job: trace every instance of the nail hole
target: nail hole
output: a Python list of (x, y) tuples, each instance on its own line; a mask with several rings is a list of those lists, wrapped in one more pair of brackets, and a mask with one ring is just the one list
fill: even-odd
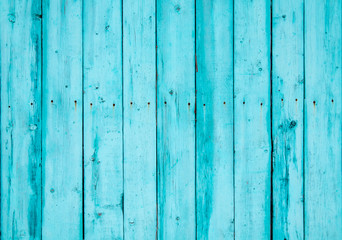
[(91, 106), (94, 104), (90, 103), (90, 107)]
[(316, 104), (316, 101), (313, 101), (313, 104)]
[(8, 108), (11, 108), (11, 106), (8, 106)]
[(115, 103), (113, 103), (113, 107), (115, 107)]
[(202, 105), (205, 106), (205, 104)]
[(51, 100), (51, 103), (53, 103), (53, 100)]
[(295, 99), (295, 101), (298, 101), (298, 99)]
[(280, 100), (283, 101), (283, 99)]
[(333, 98), (331, 101), (332, 102), (334, 102)]
[(245, 101), (242, 103), (245, 104)]
[(164, 100), (164, 104), (167, 104), (166, 100), (165, 102)]
[(148, 102), (148, 105), (150, 105), (150, 102)]
[(32, 106), (33, 104), (31, 101), (30, 105)]
[(130, 102), (130, 105), (132, 105), (132, 102)]
[(74, 102), (77, 103), (76, 99)]
[(226, 104), (226, 102), (223, 102), (223, 104)]
[(190, 106), (190, 102), (189, 101), (188, 106)]
[(259, 104), (262, 106), (263, 104), (264, 103)]

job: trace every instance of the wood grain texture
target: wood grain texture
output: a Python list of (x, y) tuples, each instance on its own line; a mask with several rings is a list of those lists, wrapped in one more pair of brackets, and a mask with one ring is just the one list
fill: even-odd
[(341, 118), (342, 86), (342, 0), (253, 0), (249, 1), (219, 0), (170, 1), (162, 0), (2, 0), (0, 4), (0, 149), (0, 239), (286, 239), (342, 239), (342, 122)]
[(342, 204), (341, 145), (341, 86), (342, 48), (341, 34), (342, 16), (342, 0), (328, 1), (316, 1), (305, 1), (305, 93), (306, 97), (305, 116), (305, 208), (305, 239), (342, 239)]
[(195, 2), (182, 0), (176, 3), (167, 1), (157, 1), (157, 69), (158, 73), (157, 84), (157, 100), (158, 104), (157, 113), (158, 117), (157, 140), (158, 176), (158, 233), (159, 239), (195, 239), (196, 234), (195, 197), (195, 75)]
[(57, 1), (44, 1), (43, 8), (43, 104), (43, 149), (42, 153), (43, 161), (43, 194), (42, 235), (44, 239), (82, 239), (82, 233), (82, 109), (82, 8), (81, 1), (55, 0)]
[(104, 0), (98, 1), (84, 1), (83, 8), (83, 31), (84, 59), (84, 180), (85, 184), (84, 197), (85, 239), (123, 239), (123, 182), (122, 105), (122, 32), (121, 1)]
[(1, 56), (0, 60), (1, 78), (1, 239), (40, 239), (41, 233), (41, 8), (40, 1), (0, 1), (0, 36)]
[(270, 223), (271, 187), (270, 183), (271, 175), (271, 155), (270, 88), (270, 0), (257, 0), (255, 1), (235, 1), (234, 12), (234, 100), (235, 159), (235, 239), (270, 239)]
[(196, 151), (197, 155), (196, 173), (197, 177), (196, 183), (197, 219), (197, 239), (234, 239), (234, 211), (233, 158), (233, 1), (225, 1), (221, 0), (209, 1), (202, 0), (196, 2), (196, 37), (197, 75), (196, 79), (197, 101)]
[(304, 6), (303, 1), (272, 1), (272, 62), (272, 123), (273, 145), (274, 149), (273, 158), (273, 239), (304, 239), (303, 226), (303, 196), (304, 192), (303, 187), (303, 113), (304, 73), (303, 62), (304, 64), (303, 22)]
[(123, 73), (124, 81), (123, 93), (124, 101), (124, 190), (125, 194), (124, 211), (124, 225), (125, 239), (155, 239), (156, 235), (157, 218), (156, 195), (156, 52), (155, 43), (156, 39), (155, 26), (155, 0), (126, 0), (123, 6), (123, 53), (124, 69)]

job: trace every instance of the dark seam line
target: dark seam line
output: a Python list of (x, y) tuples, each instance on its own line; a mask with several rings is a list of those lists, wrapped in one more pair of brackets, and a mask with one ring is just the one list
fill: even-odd
[(159, 178), (159, 174), (158, 153), (158, 112), (157, 108), (158, 104), (158, 66), (157, 59), (158, 61), (157, 36), (157, 0), (155, 0), (155, 69), (156, 73), (155, 80), (155, 104), (156, 102), (155, 111), (156, 130), (155, 134), (156, 148), (156, 156), (155, 154), (156, 160), (156, 234), (155, 238), (156, 240), (160, 237), (158, 235), (159, 233), (159, 203), (158, 205), (159, 199), (159, 183), (158, 185)]
[(271, 167), (271, 187), (270, 185), (271, 190), (270, 197), (270, 226), (270, 239), (272, 240), (273, 238), (273, 156), (274, 152), (273, 139), (273, 106), (272, 102), (273, 98), (273, 86), (272, 82), (273, 68), (273, 51), (272, 53), (273, 47), (273, 40), (272, 36), (273, 32), (273, 12), (272, 10), (273, 6), (272, 2), (274, 1), (270, 0), (270, 125), (271, 145), (271, 157), (270, 161)]
[[(0, 145), (1, 147), (2, 145), (2, 141), (1, 122), (2, 124), (1, 117), (2, 109), (1, 107), (2, 99), (1, 95), (2, 96), (1, 92), (2, 88), (2, 78), (1, 63), (0, 66)], [(2, 187), (0, 185), (0, 238), (1, 240), (2, 228), (2, 210), (1, 205), (2, 207), (1, 201), (2, 203), (2, 197), (1, 192)], [(0, 183), (1, 182), (2, 184), (2, 150), (0, 146)], [(1, 54), (1, 48), (0, 50), (0, 56)], [(1, 57), (0, 60), (1, 62)], [(1, 34), (0, 36), (1, 38)]]
[(235, 34), (234, 36), (235, 30), (235, 10), (234, 5), (235, 7), (235, 1), (233, 0), (233, 4), (232, 21), (233, 22), (232, 27), (232, 32), (233, 30), (232, 37), (232, 43), (233, 47), (232, 51), (233, 65), (233, 72), (232, 70), (233, 78), (233, 100), (232, 98), (233, 106), (233, 222), (234, 236), (234, 240), (235, 238), (235, 192), (235, 114), (235, 90), (234, 92), (235, 84), (235, 50), (234, 52), (235, 46)]
[(197, 229), (198, 225), (197, 216), (197, 108), (197, 69), (198, 71), (197, 59), (197, 13), (196, 15), (197, 9), (196, 0), (194, 2), (194, 27), (195, 37), (194, 41), (195, 63), (194, 67), (195, 67), (194, 71), (194, 75), (195, 95), (195, 119), (194, 126), (195, 134), (194, 132), (195, 142), (195, 180), (194, 178), (195, 184), (195, 235), (197, 240)]
[(41, 79), (40, 77), (41, 85), (41, 108), (40, 115), (41, 113), (40, 119), (41, 123), (40, 124), (41, 128), (40, 131), (41, 135), (40, 144), (41, 149), (41, 154), (40, 159), (41, 157), (40, 168), (41, 166), (40, 172), (41, 176), (40, 177), (40, 181), (41, 187), (40, 185), (41, 192), (40, 201), (41, 199), (40, 218), (40, 234), (41, 240), (43, 239), (43, 65), (44, 67), (43, 60), (43, 21), (44, 17), (43, 8), (43, 0), (41, 0), (40, 11), (41, 9), (41, 44), (41, 72)]
[(84, 179), (85, 175), (84, 162), (84, 0), (82, 2), (81, 10), (82, 18), (82, 236), (84, 240), (85, 238), (85, 200), (84, 202), (85, 196), (85, 184)]
[(121, 0), (121, 69), (121, 74), (122, 74), (121, 78), (122, 89), (121, 102), (122, 108), (121, 106), (122, 115), (121, 124), (122, 132), (121, 130), (122, 144), (122, 194), (122, 236), (124, 240), (125, 238), (125, 226), (124, 205), (125, 200), (124, 181), (124, 169), (124, 119), (124, 57), (123, 52), (124, 42), (123, 37), (124, 39), (124, 26), (123, 21), (124, 17), (123, 6), (123, 0)]
[(303, 239), (305, 240), (305, 144), (306, 144), (305, 140), (305, 136), (306, 132), (305, 129), (305, 125), (306, 119), (305, 121), (306, 115), (305, 113), (306, 109), (306, 103), (305, 80), (305, 0), (303, 0), (303, 47), (303, 79), (304, 83), (303, 88), (303, 121), (303, 144), (303, 153), (302, 151), (303, 157), (303, 161), (302, 165), (303, 171), (303, 197), (302, 195), (303, 201), (303, 214)]

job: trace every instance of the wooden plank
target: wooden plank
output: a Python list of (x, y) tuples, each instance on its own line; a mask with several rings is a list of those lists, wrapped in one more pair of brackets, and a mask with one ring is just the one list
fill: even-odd
[(46, 239), (82, 239), (82, 233), (82, 109), (82, 5), (80, 1), (55, 0), (57, 1), (44, 1), (43, 6), (43, 104), (43, 197), (42, 236)]
[(256, 0), (254, 1), (235, 1), (234, 12), (234, 93), (235, 97), (234, 106), (235, 156), (235, 235), (236, 239), (270, 239), (270, 208), (271, 202), (270, 195), (271, 183), (270, 179), (271, 175), (271, 157), (270, 100), (270, 0)]
[(85, 239), (123, 239), (123, 176), (122, 127), (122, 33), (121, 10), (121, 1), (102, 0), (98, 1), (84, 1), (83, 10), (83, 21), (84, 31), (83, 35), (84, 53), (84, 184), (84, 203)]
[(234, 239), (234, 216), (233, 153), (233, 1), (217, 0), (211, 1), (201, 0), (196, 2), (196, 50), (198, 69), (196, 80), (197, 100), (197, 124), (196, 129), (197, 173), (196, 188), (197, 210), (197, 239)]
[(342, 208), (341, 141), (341, 83), (342, 49), (341, 33), (342, 25), (342, 0), (328, 1), (313, 0), (315, 1), (305, 1), (305, 93), (306, 97), (305, 116), (305, 205), (305, 239), (342, 239)]
[(41, 5), (40, 1), (20, 1), (0, 1), (0, 18), (1, 26), (0, 30), (1, 62), (1, 163), (1, 239), (40, 239), (41, 233)]
[(157, 1), (157, 67), (158, 75), (157, 82), (158, 120), (157, 134), (158, 182), (158, 233), (159, 239), (195, 239), (196, 234), (195, 199), (195, 86), (195, 2), (182, 0), (172, 4), (168, 1)]
[(281, 1), (277, 0), (272, 2), (272, 61), (272, 123), (273, 147), (273, 239), (303, 239), (303, 182), (303, 115), (304, 71), (303, 66), (304, 60), (303, 56), (304, 52), (303, 43), (303, 1)]
[(124, 191), (125, 195), (124, 210), (124, 229), (125, 239), (154, 239), (156, 235), (157, 214), (156, 201), (156, 85), (156, 60), (155, 37), (155, 0), (125, 0), (123, 7), (123, 51), (124, 103)]

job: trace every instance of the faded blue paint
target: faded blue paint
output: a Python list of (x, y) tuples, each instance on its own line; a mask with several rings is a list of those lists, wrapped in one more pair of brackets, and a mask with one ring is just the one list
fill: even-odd
[(341, 130), (342, 0), (285, 1), (275, 0), (234, 1), (230, 0), (159, 1), (69, 0), (44, 1), (40, 0), (5, 0), (0, 2), (1, 150), (1, 239), (272, 239), (342, 239), (342, 183)]

